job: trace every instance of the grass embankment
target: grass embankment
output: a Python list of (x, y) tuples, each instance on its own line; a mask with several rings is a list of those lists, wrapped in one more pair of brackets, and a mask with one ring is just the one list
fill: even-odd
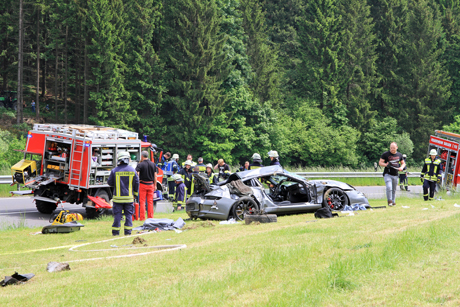
[[(200, 221), (187, 222), (188, 229), (179, 234), (172, 231), (144, 235), (148, 245), (187, 244), (187, 248), (181, 250), (134, 257), (70, 263), (72, 270), (58, 273), (46, 273), (46, 264), (50, 261), (64, 261), (144, 252), (150, 249), (122, 250), (110, 246), (127, 247), (134, 237), (124, 237), (120, 240), (84, 246), (81, 250), (109, 249), (109, 251), (70, 252), (68, 246), (110, 239), (111, 220), (84, 221), (85, 226), (80, 232), (56, 235), (31, 235), (36, 229), (14, 229), (1, 232), (0, 251), (0, 276), (10, 275), (16, 271), (23, 273), (35, 273), (36, 277), (23, 285), (6, 287), (1, 290), (0, 305), (17, 306), (63, 305), (88, 306), (167, 306), (174, 305), (197, 306), (350, 306), (376, 305), (401, 306), (433, 306), (437, 305), (456, 306), (460, 305), (460, 287), (457, 282), (460, 269), (458, 243), (460, 239), (460, 209), (453, 206), (459, 199), (449, 198), (429, 204), (418, 199), (399, 199), (397, 207), (362, 211), (354, 216), (322, 220), (315, 220), (312, 214), (279, 217), (277, 223), (253, 225), (222, 225)], [(185, 218), (185, 213), (157, 214), (156, 217)], [(372, 206), (384, 206), (384, 200), (371, 201)], [(41, 250), (61, 246), (67, 247), (53, 250)]]

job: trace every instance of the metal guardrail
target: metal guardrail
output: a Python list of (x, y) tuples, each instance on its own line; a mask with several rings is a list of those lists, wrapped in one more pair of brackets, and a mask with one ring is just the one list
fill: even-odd
[[(382, 172), (294, 172), (294, 174), (308, 178), (378, 178), (382, 177)], [(4, 176), (0, 176), (0, 184), (11, 184), (12, 180), (11, 176), (8, 175)], [(420, 177), (420, 171), (415, 173), (408, 173), (408, 177)]]
[[(295, 172), (294, 174), (308, 178), (308, 179), (313, 178), (383, 178), (383, 172), (381, 171), (379, 172)], [(408, 173), (408, 177), (420, 177), (420, 172)]]
[(0, 176), (0, 184), (12, 184), (12, 179), (11, 175), (7, 175), (3, 176)]

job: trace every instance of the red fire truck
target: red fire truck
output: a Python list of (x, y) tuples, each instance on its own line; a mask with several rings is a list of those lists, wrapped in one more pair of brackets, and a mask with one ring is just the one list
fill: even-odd
[[(141, 150), (147, 150), (150, 154), (150, 160), (154, 159), (151, 143), (140, 141), (137, 133), (119, 129), (86, 125), (35, 124), (33, 130), (29, 131), (23, 159), (11, 168), (13, 180), (13, 184), (22, 184), (32, 190), (15, 192), (15, 194), (33, 194), (37, 209), (42, 213), (51, 213), (56, 209), (59, 202), (81, 204), (86, 208), (87, 218), (95, 218), (102, 214), (108, 207), (98, 206), (98, 198), (102, 198), (107, 203), (111, 204), (112, 194), (112, 188), (106, 183), (112, 168), (117, 166), (117, 152), (126, 150), (131, 156), (131, 164), (134, 168), (140, 160)], [(157, 190), (163, 191), (162, 181), (163, 171), (159, 168)]]
[(439, 158), (441, 159), (443, 168), (443, 175), (441, 185), (442, 186), (448, 189), (454, 187), (452, 188), (456, 188), (459, 183), (460, 185), (460, 168), (457, 162), (457, 158), (459, 154), (460, 144), (460, 135), (453, 133), (437, 130), (436, 129), (435, 135), (430, 136), (428, 151), (428, 156), (431, 149), (436, 149)]

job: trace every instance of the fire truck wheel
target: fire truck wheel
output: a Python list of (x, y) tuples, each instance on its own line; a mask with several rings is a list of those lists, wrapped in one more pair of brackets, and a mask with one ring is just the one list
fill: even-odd
[(49, 202), (36, 200), (36, 207), (39, 212), (45, 214), (51, 214), (57, 208), (57, 204)]
[[(96, 219), (105, 215), (108, 215), (109, 213), (108, 209), (102, 209), (88, 208), (87, 206), (86, 211), (87, 219)], [(107, 192), (103, 190), (101, 190), (94, 196), (97, 196), (104, 199), (108, 204), (109, 202), (109, 197)]]

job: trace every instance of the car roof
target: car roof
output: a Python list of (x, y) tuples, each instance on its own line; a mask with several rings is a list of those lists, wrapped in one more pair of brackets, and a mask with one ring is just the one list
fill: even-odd
[[(250, 170), (241, 172), (238, 172), (231, 175), (228, 181), (229, 182), (237, 179), (246, 180), (251, 178), (255, 178), (272, 175), (276, 173), (284, 173), (284, 172), (283, 168), (279, 165), (275, 165), (271, 166), (268, 166)], [(233, 178), (231, 177), (235, 176), (238, 178)]]

